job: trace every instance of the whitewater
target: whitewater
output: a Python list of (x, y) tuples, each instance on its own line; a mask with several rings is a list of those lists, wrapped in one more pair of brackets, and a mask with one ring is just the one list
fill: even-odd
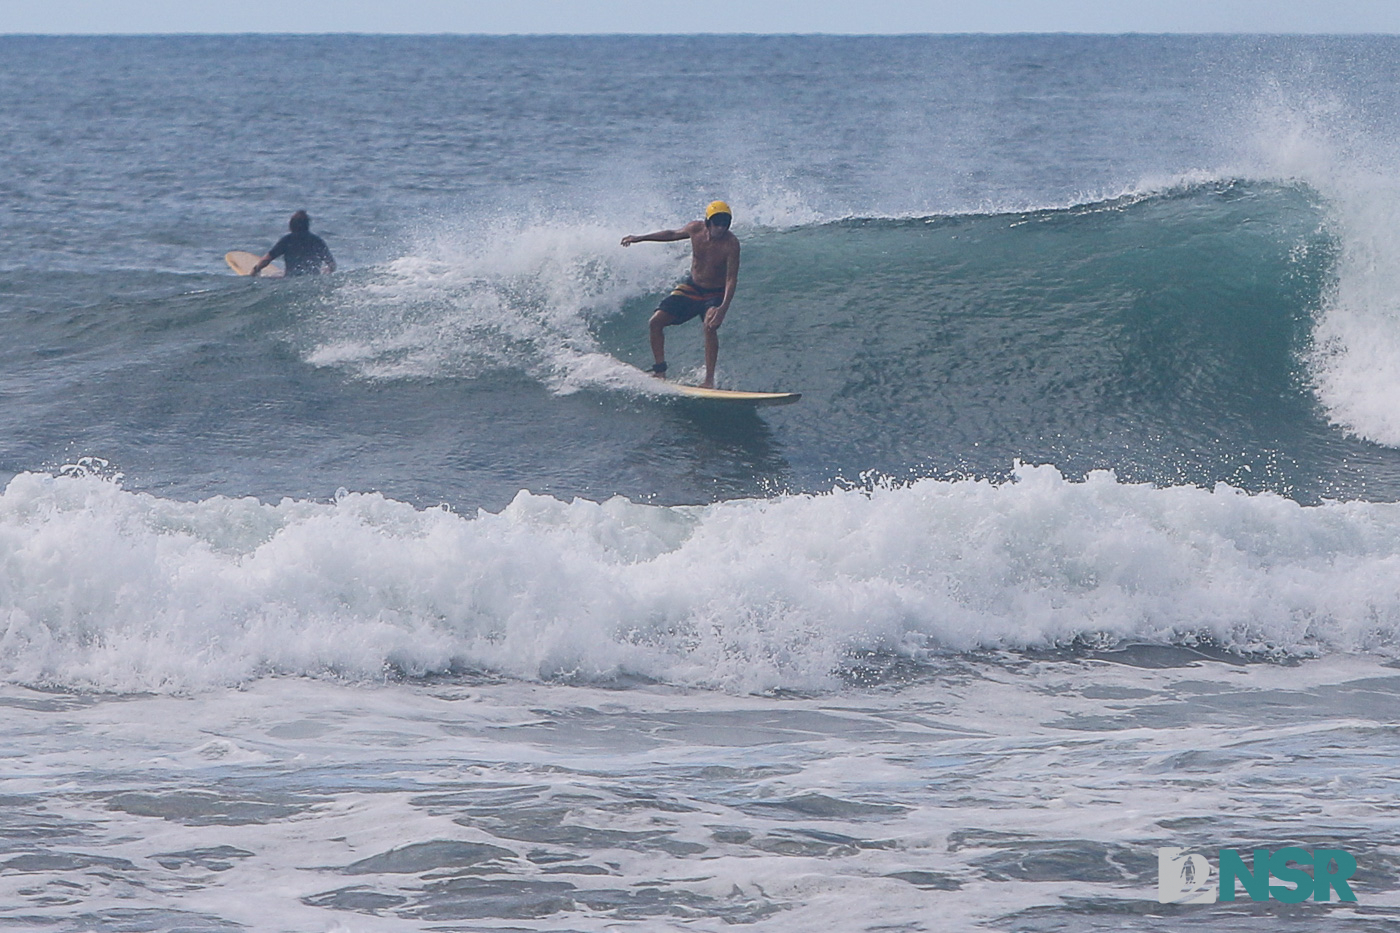
[(1278, 659), (1332, 652), (1393, 653), (1400, 623), (1400, 505), (1341, 503), (1306, 508), (1275, 494), (1124, 484), (1102, 471), (1072, 484), (1051, 467), (1022, 467), (1009, 482), (923, 480), (904, 486), (669, 508), (613, 499), (600, 503), (520, 493), (503, 511), (464, 516), (442, 508), (420, 511), (377, 494), (343, 494), (332, 503), (243, 499), (181, 503), (123, 491), (111, 480), (25, 475), (11, 482), (0, 505), (7, 586), (3, 669), (10, 682), (126, 692), (189, 692), (284, 673), (367, 680), (485, 670), (526, 679), (602, 682), (633, 678), (741, 692), (833, 690), (879, 659), (924, 662), (963, 652), (1129, 642), (1198, 645)]
[[(1400, 265), (1396, 40), (1386, 37), (329, 37), (0, 38), (1, 213), (0, 490), (0, 929), (57, 931), (802, 930), (1390, 930), (1400, 917), (1400, 831), (1393, 809), (1400, 625)], [(683, 246), (618, 246), (622, 236), (679, 225), (717, 196), (733, 204), (744, 251), (739, 293), (721, 334), (720, 385), (804, 393), (784, 409), (724, 410), (685, 400), (644, 374), (648, 314), (687, 267)], [(1158, 848), (1341, 848), (1357, 858), (1356, 902), (1160, 903)], [(323, 280), (245, 281), (226, 273), (225, 249), (266, 250), (296, 208), (308, 209), (342, 269)], [(682, 326), (667, 335), (674, 378), (698, 378), (701, 336)], [(305, 95), (250, 94), (294, 66), (305, 74)]]

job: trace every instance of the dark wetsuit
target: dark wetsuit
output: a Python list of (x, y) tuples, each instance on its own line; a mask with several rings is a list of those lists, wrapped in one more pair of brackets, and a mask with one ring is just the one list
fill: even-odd
[(332, 255), (324, 241), (318, 236), (309, 232), (290, 233), (282, 237), (268, 253), (272, 258), (285, 257), (286, 275), (291, 276), (321, 273), (323, 265), (334, 262)]
[(710, 308), (719, 306), (723, 301), (725, 288), (709, 289), (698, 287), (688, 274), (684, 280), (675, 287), (671, 294), (662, 299), (658, 307), (681, 323), (702, 315)]

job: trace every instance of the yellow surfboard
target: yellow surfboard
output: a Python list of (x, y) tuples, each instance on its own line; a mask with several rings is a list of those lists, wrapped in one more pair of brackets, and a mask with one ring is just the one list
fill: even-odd
[(755, 406), (774, 406), (795, 403), (801, 398), (801, 393), (781, 392), (757, 392), (707, 388), (670, 383), (670, 387), (685, 397), (727, 403)]
[[(230, 268), (240, 276), (248, 276), (261, 257), (248, 252), (235, 250), (226, 253), (225, 259)], [(273, 264), (270, 264), (259, 272), (259, 277), (272, 278), (283, 277), (284, 273), (283, 269)]]

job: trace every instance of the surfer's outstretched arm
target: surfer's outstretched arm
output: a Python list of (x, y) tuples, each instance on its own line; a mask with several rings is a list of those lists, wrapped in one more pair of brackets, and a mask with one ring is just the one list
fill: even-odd
[(698, 223), (693, 223), (684, 228), (676, 230), (664, 230), (642, 235), (629, 235), (622, 238), (621, 245), (625, 247), (638, 242), (669, 242), (690, 239), (694, 231), (690, 228), (698, 225)]

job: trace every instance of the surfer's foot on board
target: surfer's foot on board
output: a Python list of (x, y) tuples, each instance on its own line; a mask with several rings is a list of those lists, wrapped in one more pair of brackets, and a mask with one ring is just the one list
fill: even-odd
[(662, 361), (654, 364), (650, 371), (655, 378), (664, 379), (668, 367), (666, 362)]

